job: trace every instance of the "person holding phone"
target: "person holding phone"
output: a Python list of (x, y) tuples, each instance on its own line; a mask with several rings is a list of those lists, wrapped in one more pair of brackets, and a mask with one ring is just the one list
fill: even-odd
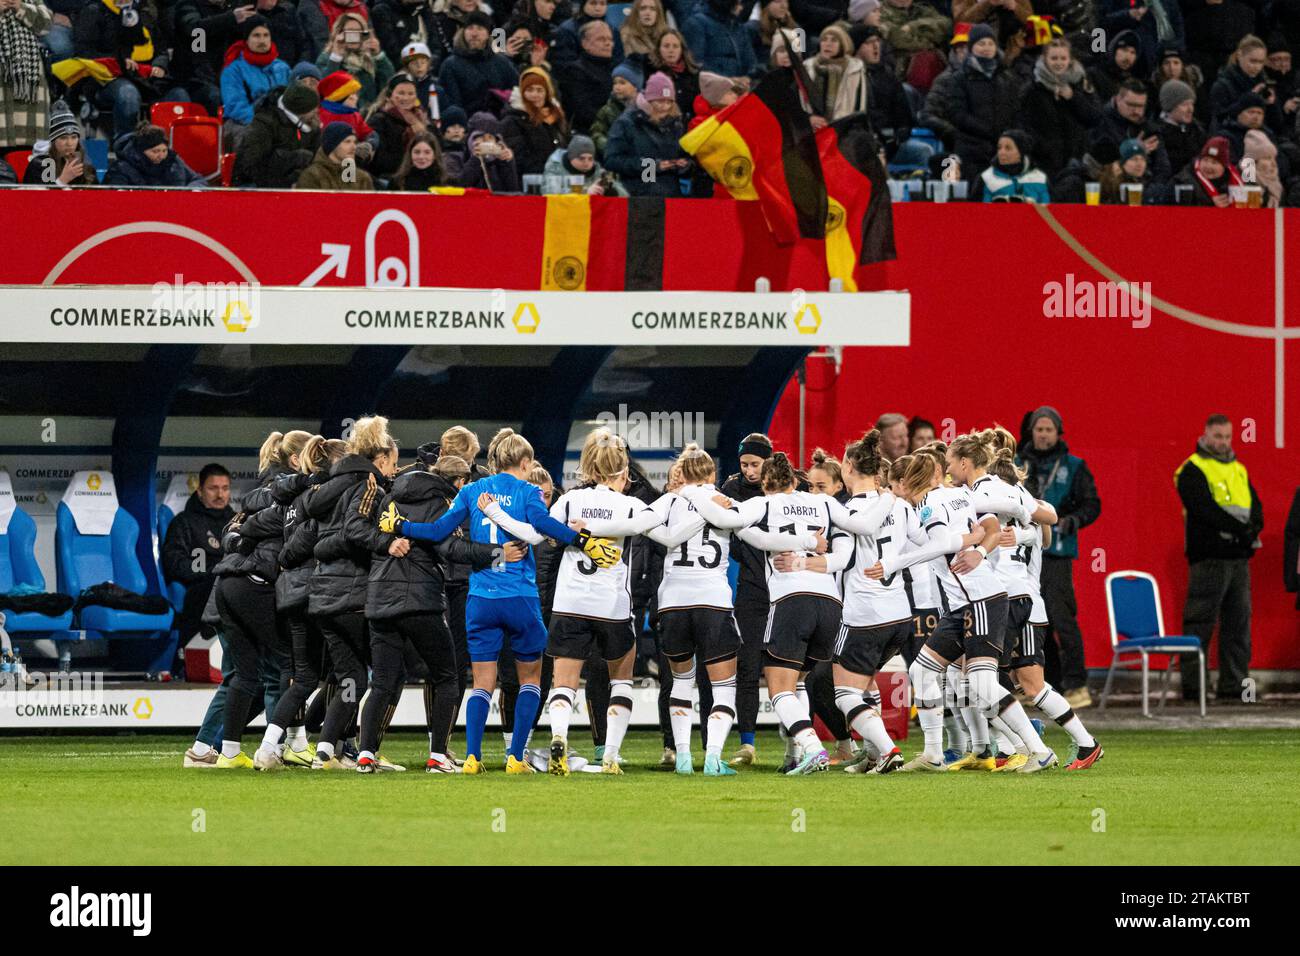
[(372, 31), (367, 18), (360, 14), (349, 12), (338, 17), (331, 29), (328, 44), (318, 57), (316, 65), (326, 74), (341, 70), (354, 78), (359, 84), (357, 107), (364, 112), (374, 103), (380, 91), (389, 81), (396, 71), (392, 63), (384, 53), (377, 38)]

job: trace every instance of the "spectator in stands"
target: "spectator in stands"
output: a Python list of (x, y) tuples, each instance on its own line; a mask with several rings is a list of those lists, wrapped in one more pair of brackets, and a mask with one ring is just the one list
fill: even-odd
[(956, 136), (956, 128), (951, 118), (956, 110), (955, 95), (961, 68), (969, 54), (969, 24), (959, 23), (954, 28), (947, 53), (946, 68), (933, 81), (917, 120), (919, 124), (930, 129), (940, 137), (948, 149), (952, 149)]
[(1024, 27), (1035, 10), (1029, 0), (952, 0), (951, 11), (954, 20), (971, 24), (984, 23), (991, 27), (997, 44), (1004, 52), (1004, 60), (1008, 65), (1018, 57), (1026, 42)]
[(363, 0), (300, 0), (297, 10), (298, 17), (306, 46), (301, 52), (302, 58), (314, 61), (328, 48), (333, 28), (339, 17), (348, 12), (368, 20), (371, 13)]
[(1056, 38), (1048, 43), (1035, 63), (1032, 81), (1022, 94), (1018, 114), (1020, 123), (1033, 137), (1037, 147), (1035, 158), (1049, 178), (1055, 178), (1072, 158), (1083, 154), (1091, 131), (1100, 120), (1101, 107), (1093, 92), (1084, 70), (1075, 58), (1069, 42), (1063, 38)]
[(1282, 106), (1283, 119), (1286, 127), (1293, 127), (1300, 108), (1300, 90), (1297, 86), (1297, 78), (1293, 68), (1293, 59), (1290, 45), (1280, 31), (1275, 31), (1269, 35), (1267, 42), (1267, 63), (1265, 69), (1265, 77), (1273, 84), (1277, 100)]
[[(157, 99), (159, 84), (166, 80), (170, 61), (165, 46), (152, 38), (160, 36), (157, 21), (149, 8), (140, 6), (133, 0), (120, 0), (114, 9), (103, 2), (86, 2), (77, 13), (75, 29), (75, 55), (80, 58), (109, 60), (116, 64), (121, 71), (91, 95), (99, 109), (112, 110), (114, 138), (130, 135), (139, 124), (142, 102)], [(189, 93), (179, 88), (168, 92), (168, 98), (190, 99)], [(69, 88), (77, 86), (82, 77), (68, 79)], [(87, 80), (88, 85), (99, 81)]]
[(764, 0), (758, 7), (758, 17), (747, 20), (744, 27), (749, 37), (756, 65), (767, 64), (771, 58), (773, 36), (779, 30), (783, 29), (794, 35), (794, 31), (801, 29), (790, 11), (790, 0)]
[(1144, 73), (1150, 72), (1155, 66), (1161, 45), (1173, 44), (1181, 48), (1186, 41), (1179, 0), (1099, 0), (1100, 26), (1109, 34), (1131, 30), (1138, 42), (1138, 69)]
[(1158, 125), (1147, 125), (1147, 111), (1148, 93), (1145, 84), (1139, 80), (1131, 78), (1124, 81), (1116, 94), (1104, 108), (1093, 139), (1108, 139), (1117, 146), (1126, 139), (1133, 138), (1141, 140), (1148, 153), (1148, 162), (1154, 182), (1168, 182), (1172, 174), (1168, 155), (1158, 136)]
[(411, 138), (399, 167), (389, 183), (389, 189), (395, 191), (428, 192), (431, 188), (446, 185), (447, 178), (437, 137), (430, 132), (425, 131), (414, 134)]
[(1226, 137), (1214, 136), (1206, 140), (1198, 157), (1174, 179), (1175, 186), (1191, 187), (1190, 191), (1184, 190), (1183, 204), (1228, 208), (1232, 205), (1230, 188), (1235, 185), (1242, 185), (1240, 174), (1231, 161), (1231, 147)]
[(194, 171), (168, 145), (166, 133), (160, 128), (146, 122), (141, 124), (135, 132), (119, 138), (114, 144), (115, 158), (109, 167), (104, 181), (105, 185), (129, 186), (182, 187), (203, 188), (206, 184), (204, 178)]
[(881, 455), (888, 460), (893, 461), (909, 452), (909, 436), (908, 421), (905, 415), (894, 413), (887, 413), (880, 415), (875, 424), (875, 428), (881, 432), (880, 445)]
[(681, 180), (689, 175), (690, 165), (678, 142), (684, 131), (672, 81), (664, 73), (654, 73), (647, 79), (644, 91), (637, 96), (633, 107), (620, 116), (611, 129), (605, 155), (605, 166), (619, 176), (624, 187), (631, 196), (654, 196), (677, 197), (682, 195)]
[(367, 110), (395, 72), (393, 64), (384, 53), (366, 18), (350, 11), (341, 15), (334, 21), (328, 46), (318, 57), (316, 65), (324, 72), (345, 71), (360, 83), (357, 107), (363, 111)]
[[(1239, 701), (1248, 675), (1251, 652), (1251, 606), (1249, 560), (1259, 546), (1259, 535), (1264, 525), (1262, 504), (1245, 467), (1236, 457), (1232, 447), (1232, 421), (1224, 414), (1211, 415), (1193, 453), (1175, 470), (1175, 482), (1185, 518), (1185, 551), (1189, 566), (1188, 588), (1183, 616), (1183, 633), (1198, 637), (1207, 654), (1217, 624), (1219, 634), (1217, 699), (1221, 702)], [(1182, 655), (1182, 693), (1186, 700), (1198, 700), (1200, 692), (1200, 675), (1194, 656)]]
[[(204, 106), (212, 116), (216, 116), (222, 103), (219, 81), (227, 51), (233, 43), (242, 38), (241, 30), (244, 22), (255, 15), (255, 8), (252, 2), (230, 5), (224, 0), (176, 0), (172, 15), (174, 19), (173, 61), (172, 65), (173, 81), (185, 89), (190, 99)], [(156, 47), (165, 46), (163, 35), (151, 29)]]
[(318, 86), (317, 91), (320, 97), (319, 116), (319, 125), (322, 130), (332, 122), (343, 122), (352, 128), (359, 141), (353, 157), (363, 165), (368, 164), (378, 143), (378, 135), (365, 119), (358, 107), (361, 84), (354, 76), (342, 71), (336, 71), (325, 77)]
[(749, 77), (759, 72), (752, 44), (744, 27), (742, 12), (749, 8), (741, 0), (704, 0), (686, 20), (682, 27), (686, 42), (701, 69), (734, 78)]
[(1156, 126), (1173, 170), (1180, 171), (1196, 158), (1207, 137), (1205, 127), (1195, 118), (1196, 96), (1192, 86), (1180, 80), (1168, 80), (1160, 88), (1159, 98), (1161, 112)]
[(304, 168), (295, 185), (299, 189), (338, 191), (373, 191), (375, 187), (370, 174), (359, 166), (357, 155), (358, 140), (355, 131), (347, 123), (336, 121), (324, 126), (320, 138), (320, 146), (310, 164)]
[(869, 26), (880, 29), (882, 21), (881, 4), (880, 0), (849, 0), (846, 19), (850, 26)]
[(1099, 100), (1103, 102), (1114, 97), (1126, 81), (1133, 80), (1140, 82), (1138, 59), (1139, 55), (1139, 43), (1136, 33), (1130, 29), (1120, 31), (1110, 37), (1105, 59), (1088, 69), (1088, 76)]
[(639, 68), (643, 71), (651, 55), (657, 48), (659, 39), (670, 26), (661, 0), (637, 0), (631, 6), (619, 31), (624, 57), (629, 60), (635, 57)]
[(177, 627), (182, 643), (200, 631), (210, 636), (213, 628), (201, 624), (202, 613), (216, 579), (212, 572), (222, 557), (221, 538), (224, 527), (236, 514), (230, 503), (231, 475), (221, 464), (208, 463), (199, 471), (197, 489), (189, 496), (183, 509), (171, 521), (161, 548), (161, 565), (166, 581), (184, 585), (185, 597), (177, 616)]
[(668, 29), (660, 38), (657, 54), (651, 57), (651, 68), (667, 75), (673, 82), (679, 110), (684, 120), (691, 118), (693, 100), (699, 93), (699, 83), (700, 69), (681, 32), (675, 29)]
[(815, 129), (853, 114), (865, 111), (867, 104), (868, 83), (865, 65), (854, 54), (854, 48), (845, 28), (838, 24), (831, 24), (823, 29), (819, 37), (817, 54), (803, 62), (809, 78), (807, 86), (815, 104), (821, 105), (820, 113), (815, 112), (811, 119)]
[(986, 24), (974, 24), (970, 31), (970, 52), (957, 75), (952, 92), (952, 112), (949, 117), (956, 128), (955, 149), (960, 158), (964, 177), (972, 179), (979, 176), (994, 158), (1000, 133), (1013, 124), (1018, 102), (1019, 92), (1015, 78), (1002, 62), (992, 28)]
[(1266, 136), (1270, 135), (1265, 127), (1266, 101), (1257, 93), (1246, 93), (1231, 107), (1229, 117), (1219, 122), (1213, 129), (1214, 133), (1228, 139), (1232, 149), (1232, 155), (1235, 160), (1239, 160), (1243, 153), (1245, 135), (1250, 131), (1263, 131)]
[(485, 189), (492, 192), (515, 193), (520, 191), (520, 181), (515, 164), (513, 151), (502, 142), (500, 122), (488, 112), (479, 112), (470, 117), (466, 153), (463, 158), (455, 157), (457, 167), (448, 166), (449, 176), (454, 184), (462, 187)]
[(908, 426), (909, 451), (913, 451), (935, 440), (936, 436), (936, 431), (933, 423), (916, 415), (909, 421)]
[(1064, 440), (1061, 415), (1052, 406), (1041, 406), (1029, 415), (1019, 450), (1021, 462), (1028, 471), (1024, 486), (1032, 495), (1051, 504), (1059, 514), (1051, 543), (1043, 552), (1040, 582), (1050, 628), (1056, 639), (1046, 641), (1045, 675), (1048, 682), (1059, 689), (1073, 708), (1080, 709), (1092, 703), (1087, 689), (1082, 636), (1078, 625), (1073, 580), (1073, 564), (1078, 555), (1078, 532), (1100, 517), (1101, 504), (1092, 474), (1083, 459), (1071, 454)]
[(607, 102), (612, 88), (613, 50), (613, 32), (607, 23), (599, 19), (590, 19), (579, 28), (580, 53), (577, 58), (557, 65), (556, 74), (561, 100), (573, 132), (587, 133), (601, 107)]
[(50, 51), (52, 61), (56, 62), (74, 55), (75, 45), (73, 33), (74, 21), (77, 13), (85, 0), (45, 0), (44, 4), (51, 13), (51, 22), (46, 33), (39, 39), (44, 47)]
[(273, 41), (268, 21), (255, 13), (240, 25), (241, 39), (235, 41), (226, 52), (224, 69), (221, 74), (221, 95), (224, 108), (223, 147), (226, 151), (237, 151), (240, 139), (252, 121), (255, 105), (273, 89), (286, 86), (291, 80), (290, 66), (278, 57), (278, 51)]
[(856, 47), (856, 56), (865, 65), (868, 84), (867, 109), (873, 129), (888, 141), (906, 138), (914, 124), (915, 118), (903, 84), (898, 79), (893, 67), (884, 60), (884, 42), (878, 27), (859, 25), (849, 30), (851, 41)]
[(408, 73), (396, 73), (389, 81), (368, 116), (367, 121), (377, 136), (375, 152), (367, 167), (374, 176), (384, 178), (392, 176), (405, 159), (410, 144), (416, 136), (430, 131), (432, 121), (420, 101), (415, 82)]
[(548, 73), (541, 67), (532, 67), (522, 72), (519, 84), (512, 93), (509, 107), (502, 118), (502, 139), (514, 153), (516, 166), (520, 176), (541, 174), (551, 154), (567, 145), (569, 136), (565, 114), (557, 98)]
[(477, 10), (464, 16), (464, 24), (455, 35), (452, 53), (444, 59), (439, 74), (439, 85), (443, 105), (460, 106), (467, 115), (500, 107), (500, 100), (494, 100), (491, 90), (507, 91), (517, 83), (517, 71), (506, 56), (494, 52), (488, 47), (492, 22), (489, 15)]
[[(551, 50), (551, 61), (557, 65), (578, 59), (584, 47), (581, 41), (582, 30), (588, 23), (599, 22), (609, 26), (605, 18), (608, 11), (608, 0), (579, 0), (577, 12), (558, 26), (553, 38)], [(609, 55), (616, 64), (624, 58), (621, 38), (611, 29), (611, 46)]]
[(36, 142), (22, 182), (29, 185), (45, 184), (67, 186), (98, 184), (97, 172), (85, 154), (83, 144), (83, 132), (79, 123), (64, 101), (57, 101), (50, 107), (48, 136)]
[[(555, 4), (542, 0), (542, 6), (538, 7), (530, 0), (521, 0), (504, 26), (505, 42), (501, 51), (509, 58), (519, 72), (531, 66), (549, 66), (551, 42), (558, 27), (551, 22), (555, 14)], [(539, 12), (543, 12), (548, 15), (544, 19)]]
[(1192, 60), (1201, 70), (1207, 82), (1212, 84), (1242, 39), (1257, 32), (1260, 24), (1261, 5), (1252, 0), (1182, 0), (1187, 49)]
[(1209, 110), (1204, 101), (1204, 78), (1199, 68), (1188, 60), (1184, 51), (1172, 44), (1162, 47), (1158, 66), (1152, 76), (1150, 86), (1155, 92), (1158, 101), (1165, 84), (1173, 80), (1180, 81), (1192, 90), (1198, 118)]
[(434, 33), (434, 3), (430, 0), (375, 0), (371, 6), (370, 19), (381, 48), (389, 60), (396, 64), (402, 60), (402, 51), (413, 38), (425, 38)]
[(1117, 181), (1120, 202), (1130, 202), (1125, 186), (1141, 186), (1141, 204), (1164, 204), (1170, 201), (1171, 183), (1156, 183), (1152, 181), (1147, 154), (1141, 141), (1134, 139), (1126, 139), (1120, 145), (1120, 175)]
[(953, 21), (929, 4), (915, 0), (884, 0), (881, 11), (881, 29), (895, 53), (896, 68), (900, 79), (905, 78), (913, 59), (919, 56), (939, 61), (938, 73), (942, 65), (944, 46), (952, 31)]
[(1242, 38), (1225, 68), (1220, 71), (1210, 91), (1210, 106), (1211, 128), (1235, 115), (1237, 105), (1246, 94), (1253, 93), (1263, 98), (1267, 107), (1275, 106), (1275, 95), (1264, 72), (1267, 62), (1267, 47), (1257, 36), (1249, 35)]
[(582, 176), (584, 183), (583, 189), (587, 195), (627, 196), (627, 192), (613, 175), (606, 172), (596, 159), (595, 145), (590, 137), (578, 135), (573, 137), (565, 147), (556, 149), (548, 159), (544, 168), (545, 175)]
[(1278, 149), (1262, 131), (1252, 130), (1245, 134), (1244, 157), (1254, 163), (1254, 182), (1264, 190), (1263, 201), (1264, 208), (1293, 207), (1300, 205), (1300, 177), (1293, 175), (1285, 182), (1282, 177), (1278, 160)]
[(0, 155), (11, 149), (32, 147), (41, 137), (49, 122), (50, 97), (44, 74), (44, 60), (38, 38), (50, 25), (52, 16), (48, 8), (41, 3), (30, 0), (0, 0)]
[(450, 158), (453, 154), (463, 159), (467, 146), (468, 119), (463, 109), (457, 105), (443, 109), (439, 122), (439, 132), (444, 168), (450, 170)]
[(400, 52), (400, 72), (408, 73), (415, 82), (417, 97), (421, 105), (431, 110), (429, 105), (431, 93), (436, 100), (437, 91), (432, 70), (432, 58), (428, 45), (417, 41), (407, 42)]
[(313, 90), (317, 89), (323, 75), (314, 63), (304, 61), (296, 64), (291, 70), (291, 80)]
[(626, 61), (612, 70), (612, 82), (610, 99), (598, 112), (591, 125), (590, 135), (595, 145), (598, 156), (603, 156), (607, 143), (609, 130), (617, 119), (629, 106), (640, 91), (644, 81), (643, 75), (632, 62)]
[(492, 22), (489, 12), (480, 8), (479, 0), (442, 0), (434, 5), (438, 10), (434, 17), (435, 33), (426, 38), (439, 72), (443, 63), (454, 51), (455, 35), (466, 23), (470, 15), (477, 12), (487, 14), (490, 30)]
[(1003, 132), (999, 138), (994, 162), (980, 176), (980, 186), (984, 202), (1015, 202), (1048, 203), (1050, 199), (1047, 178), (1043, 171), (1032, 164), (1032, 138), (1023, 130), (1011, 129)]
[(279, 57), (291, 67), (301, 62), (314, 58), (309, 56), (309, 51), (295, 7), (289, 0), (255, 0), (255, 11), (267, 20)]
[(1086, 199), (1086, 185), (1094, 182), (1099, 185), (1099, 202), (1104, 205), (1119, 204), (1121, 200), (1119, 185), (1123, 174), (1121, 169), (1119, 147), (1109, 139), (1101, 139), (1094, 142), (1082, 157), (1070, 161), (1052, 183), (1052, 199), (1058, 203), (1084, 203)]
[(310, 164), (320, 144), (319, 98), (316, 91), (301, 83), (294, 83), (280, 91), (273, 91), (261, 102), (237, 149), (233, 177), (234, 185), (281, 189), (292, 188), (305, 168)]

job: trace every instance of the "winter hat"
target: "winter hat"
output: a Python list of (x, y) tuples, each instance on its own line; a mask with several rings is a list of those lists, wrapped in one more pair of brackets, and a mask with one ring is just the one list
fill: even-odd
[(345, 71), (335, 71), (323, 78), (318, 85), (318, 92), (322, 100), (338, 103), (344, 102), (348, 96), (361, 90), (361, 83)]
[(463, 107), (452, 105), (441, 110), (440, 117), (440, 128), (444, 131), (454, 126), (468, 127), (468, 119)]
[(431, 466), (435, 464), (440, 456), (440, 445), (436, 440), (419, 445), (416, 450), (416, 458), (422, 465)]
[(1168, 80), (1159, 90), (1159, 101), (1162, 112), (1169, 113), (1183, 103), (1195, 99), (1195, 92), (1189, 84), (1179, 80)]
[(1035, 48), (1045, 46), (1054, 38), (1063, 36), (1063, 31), (1055, 24), (1053, 16), (1035, 14), (1028, 17), (1024, 25), (1023, 31), (1026, 47)]
[(848, 7), (848, 18), (851, 23), (862, 23), (865, 19), (869, 15), (880, 7), (880, 0), (850, 0)]
[(480, 111), (472, 115), (469, 119), (467, 128), (470, 134), (489, 134), (499, 138), (501, 134), (501, 127), (499, 121), (491, 113)]
[(594, 156), (596, 151), (594, 142), (590, 137), (580, 134), (574, 136), (570, 141), (566, 150), (566, 157), (570, 162), (582, 155), (587, 154)]
[(1118, 147), (1112, 139), (1105, 137), (1092, 142), (1087, 152), (1100, 166), (1105, 166), (1120, 160), (1120, 155)]
[(135, 135), (134, 145), (142, 152), (167, 143), (166, 135), (160, 127), (148, 125)]
[(1233, 104), (1228, 112), (1230, 116), (1236, 116), (1246, 109), (1255, 108), (1266, 110), (1267, 106), (1266, 102), (1259, 94), (1252, 91), (1248, 91), (1237, 99)]
[(992, 28), (986, 23), (978, 23), (971, 26), (968, 33), (969, 39), (968, 41), (972, 47), (981, 40), (986, 38), (993, 39), (996, 43), (996, 35)]
[(282, 103), (286, 109), (298, 116), (306, 116), (317, 109), (320, 101), (318, 93), (314, 90), (300, 83), (293, 83), (287, 88), (282, 96)]
[(260, 13), (254, 13), (243, 21), (238, 27), (236, 32), (240, 39), (246, 42), (252, 31), (258, 27), (264, 27), (270, 30), (270, 24), (268, 19)]
[(1274, 30), (1268, 37), (1266, 43), (1267, 50), (1266, 51), (1268, 55), (1281, 52), (1291, 53), (1291, 51), (1284, 34), (1280, 31)]
[(629, 61), (625, 61), (617, 66), (612, 70), (612, 77), (620, 77), (631, 84), (639, 91), (643, 88), (645, 80), (643, 72)]
[(396, 87), (403, 83), (415, 85), (417, 82), (410, 74), (404, 71), (398, 71), (389, 79), (384, 88), (386, 93), (391, 94)]
[(871, 39), (882, 35), (878, 27), (862, 24), (856, 24), (849, 29), (848, 33), (852, 47), (854, 52), (858, 51), (864, 43)]
[(462, 29), (472, 26), (479, 26), (490, 31), (493, 27), (493, 22), (489, 15), (484, 12), (480, 9), (476, 9), (465, 16), (462, 22)]
[(322, 78), (322, 72), (312, 63), (304, 61), (294, 66), (291, 71), (291, 77), (295, 80), (301, 80), (307, 78), (312, 78), (319, 82)]
[(953, 46), (970, 43), (970, 36), (971, 24), (967, 22), (957, 22), (954, 26), (954, 32), (949, 45)]
[(1024, 163), (1028, 163), (1033, 150), (1033, 137), (1025, 130), (1013, 128), (1002, 131), (1000, 135), (1010, 139), (1015, 143)]
[(519, 89), (521, 94), (527, 87), (537, 85), (543, 88), (548, 99), (554, 99), (554, 89), (548, 74), (541, 67), (530, 67), (521, 74), (519, 80)]
[(321, 134), (321, 149), (327, 156), (333, 153), (348, 137), (356, 135), (352, 126), (342, 121), (334, 121), (327, 124)]
[(61, 99), (51, 105), (49, 115), (48, 138), (51, 142), (62, 136), (71, 134), (80, 137), (84, 135), (79, 122), (66, 103)]
[(853, 45), (849, 35), (846, 29), (838, 23), (834, 23), (824, 28), (821, 33), (819, 39), (829, 34), (837, 38), (840, 44), (844, 56), (848, 57), (853, 55), (856, 49)]
[(1166, 59), (1175, 58), (1186, 60), (1186, 54), (1178, 44), (1173, 42), (1166, 42), (1160, 46), (1159, 60), (1162, 64)]
[(401, 51), (401, 62), (404, 64), (411, 59), (419, 56), (423, 56), (431, 60), (432, 56), (429, 48), (425, 43), (414, 41), (405, 45)]
[(699, 80), (700, 94), (709, 105), (715, 108), (720, 107), (724, 96), (735, 87), (730, 78), (711, 72), (705, 71), (700, 73)]
[(672, 80), (662, 72), (655, 72), (647, 79), (644, 88), (643, 95), (648, 102), (658, 99), (675, 99), (675, 88)]
[(1121, 162), (1124, 162), (1136, 155), (1145, 155), (1145, 148), (1140, 140), (1133, 138), (1127, 138), (1119, 145), (1119, 151)]
[(1050, 419), (1054, 424), (1059, 435), (1063, 434), (1063, 422), (1060, 414), (1054, 407), (1045, 405), (1038, 408), (1031, 414), (1029, 426), (1031, 430), (1040, 419), (1045, 417)]
[(1230, 162), (1231, 150), (1229, 142), (1225, 136), (1215, 136), (1208, 139), (1203, 146), (1197, 158), (1202, 159), (1208, 156), (1216, 159), (1225, 166)]
[(1259, 130), (1250, 130), (1245, 134), (1243, 152), (1244, 157), (1254, 160), (1268, 159), (1277, 160), (1278, 150), (1275, 144), (1270, 140), (1266, 134)]
[(1128, 48), (1136, 51), (1140, 49), (1138, 37), (1134, 30), (1126, 29), (1119, 32), (1112, 41), (1109, 52), (1113, 52), (1121, 48)]

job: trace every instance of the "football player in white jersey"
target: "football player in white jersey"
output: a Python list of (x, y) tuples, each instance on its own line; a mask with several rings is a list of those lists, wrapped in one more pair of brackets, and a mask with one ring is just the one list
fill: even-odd
[[(1105, 753), (1062, 695), (1044, 680), (1043, 641), (1046, 635), (1047, 618), (1038, 582), (1043, 548), (1050, 543), (1051, 526), (1055, 521), (1054, 509), (1048, 520), (1026, 524), (1014, 522), (1002, 531), (995, 569), (1007, 584), (1012, 603), (1003, 658), (1004, 687), (1008, 683), (1022, 691), (1038, 709), (1070, 734), (1075, 751), (1065, 770), (1089, 769)], [(1027, 502), (1050, 510), (1044, 502), (1035, 502), (1021, 483), (1025, 474), (1014, 464), (1014, 438), (1007, 433), (988, 471), (1015, 487)], [(1004, 770), (1025, 762), (1018, 753), (999, 769)]]
[(797, 491), (795, 471), (784, 453), (777, 452), (763, 463), (761, 474), (764, 496), (741, 502), (730, 516), (721, 508), (710, 509), (706, 496), (696, 495), (692, 501), (707, 521), (719, 527), (737, 527), (737, 537), (769, 553), (766, 564), (770, 606), (764, 641), (764, 672), (772, 705), (786, 731), (800, 749), (788, 775), (804, 774), (829, 769), (829, 757), (813, 728), (808, 703), (795, 692), (801, 677), (818, 661), (830, 660), (839, 629), (841, 601), (838, 577), (852, 555), (852, 537), (833, 529), (830, 506), (842, 507), (831, 498)]

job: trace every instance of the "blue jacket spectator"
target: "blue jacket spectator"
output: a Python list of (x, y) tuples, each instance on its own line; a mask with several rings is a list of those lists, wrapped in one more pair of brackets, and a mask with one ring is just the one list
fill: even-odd
[(220, 78), (220, 88), (226, 119), (245, 126), (251, 123), (256, 103), (272, 89), (287, 86), (291, 80), (290, 65), (278, 58), (278, 50), (272, 40), (269, 21), (259, 15), (253, 15), (242, 24), (243, 38), (232, 45), (227, 52), (225, 65)]
[(994, 163), (984, 170), (980, 178), (984, 202), (1004, 201), (1019, 202), (1050, 203), (1047, 177), (1043, 171), (1033, 166), (1031, 159), (1031, 143), (1029, 135), (1023, 131), (1012, 129), (1003, 132), (999, 138)]
[(729, 77), (745, 77), (755, 74), (757, 66), (751, 37), (744, 27), (749, 7), (743, 0), (708, 0), (707, 5), (702, 5), (686, 20), (682, 31), (689, 47), (700, 69)]

